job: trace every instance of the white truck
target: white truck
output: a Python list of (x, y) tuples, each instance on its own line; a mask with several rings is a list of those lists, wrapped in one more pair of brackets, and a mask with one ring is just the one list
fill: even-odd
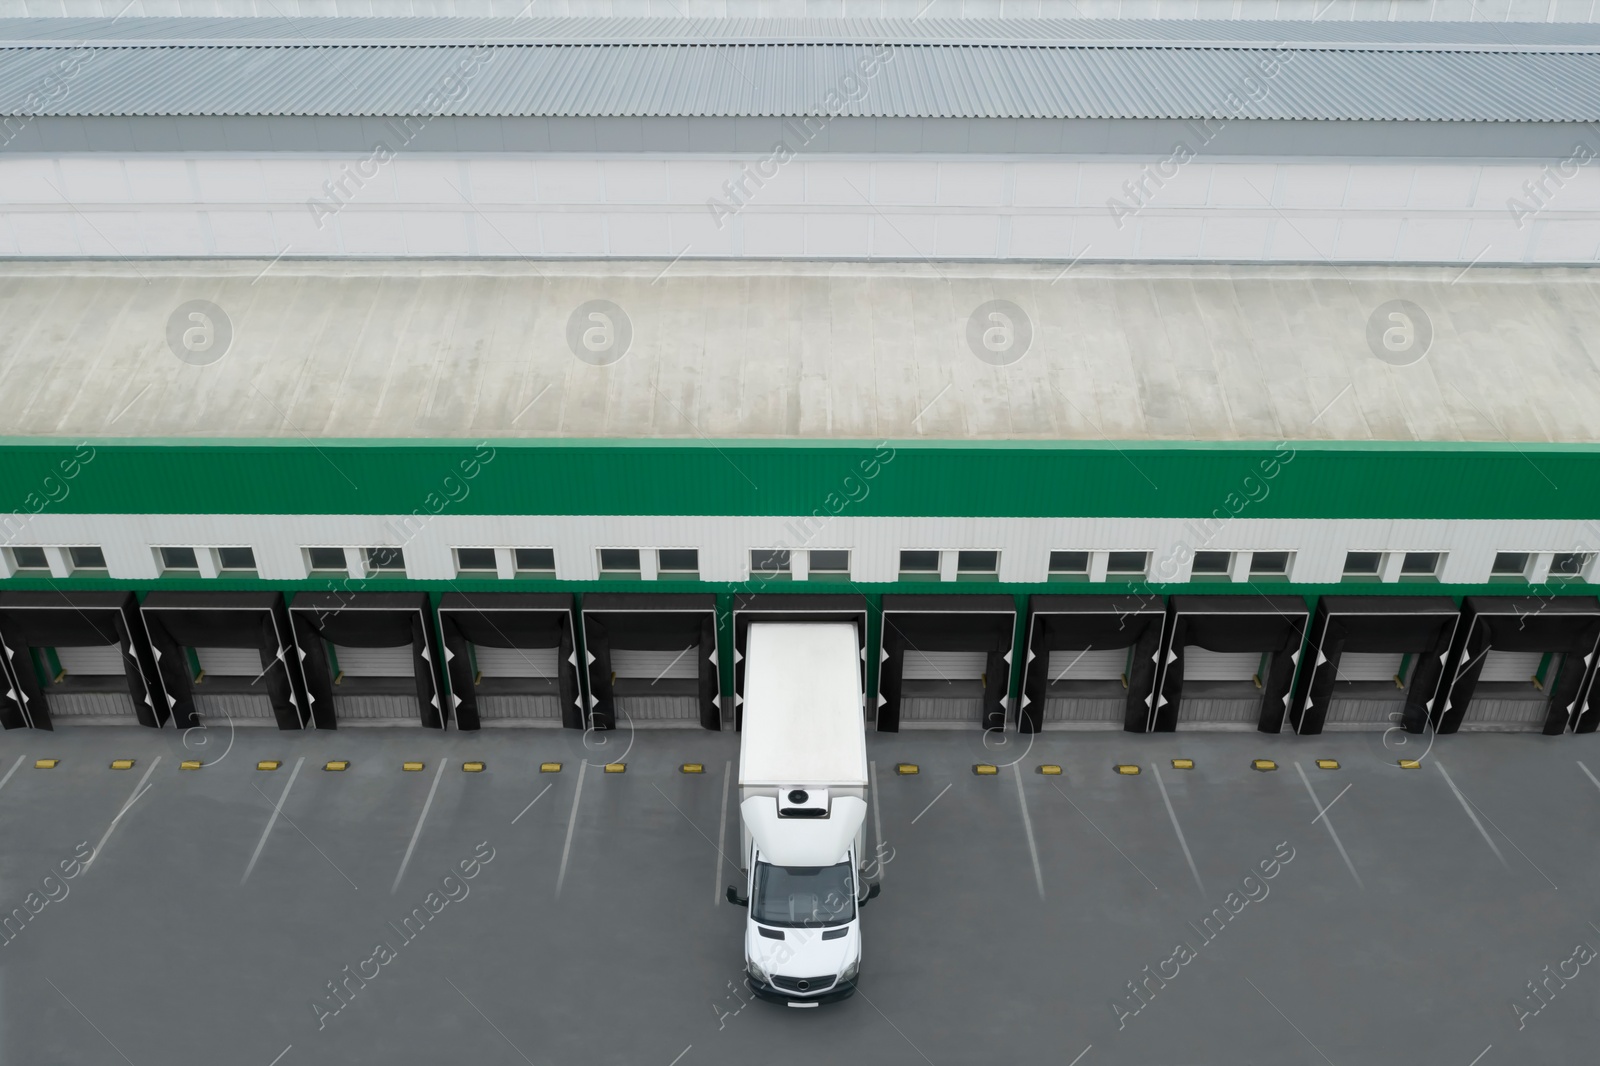
[(739, 781), (745, 895), (728, 885), (728, 901), (747, 907), (745, 954), (749, 985), (759, 997), (797, 1007), (813, 1007), (850, 996), (856, 987), (861, 957), (859, 907), (879, 893), (876, 882), (861, 891), (868, 778), (859, 648), (853, 624), (819, 623), (751, 623), (747, 636)]

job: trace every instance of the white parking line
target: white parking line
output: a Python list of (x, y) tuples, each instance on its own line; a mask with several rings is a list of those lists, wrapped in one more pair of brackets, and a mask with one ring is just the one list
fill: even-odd
[(431, 785), (423, 808), (420, 814), (396, 877), (391, 888), (391, 895), (395, 894), (402, 879), (420, 835), (423, 825), (431, 807), (440, 779), (447, 764), (445, 759), (440, 759), (434, 780)]
[[(1598, 789), (1600, 787), (1600, 781), (1581, 760), (1576, 763), (1584, 773)], [(3, 787), (3, 781), (0, 781), (0, 787)]]
[(586, 775), (587, 763), (586, 759), (581, 763), (579, 777), (569, 818), (569, 822), (562, 854), (556, 889), (556, 897), (559, 898), (564, 882), (581, 796)]
[(1295, 766), (1315, 806), (1321, 811), (1313, 820), (1313, 825), (1318, 819), (1322, 820), (1346, 866), (1359, 887), (1364, 890), (1364, 886), (1331, 822), (1331, 818), (1326, 817), (1328, 809), (1349, 789), (1350, 783), (1326, 807), (1322, 807), (1313, 787), (1300, 762), (1296, 761)]
[(1089, 1044), (1068, 1066), (1076, 1066), (1091, 1049), (1093, 1045)]
[(1189, 847), (1180, 826), (1158, 768), (1152, 766), (1152, 771), (1158, 784), (1166, 809), (1198, 888), (1204, 897), (1205, 891), (1201, 878)]
[(717, 858), (714, 871), (714, 906), (720, 906), (724, 899), (722, 865), (726, 835), (727, 813), (731, 776), (731, 760), (726, 760), (725, 764), (718, 835), (716, 844)]
[(1489, 1044), (1468, 1066), (1476, 1066), (1492, 1048), (1493, 1044)]
[(282, 806), (305, 760), (301, 757), (297, 760), (284, 789), (271, 815), (241, 880), (241, 886), (247, 881), (263, 850), (264, 846), (277, 819)]
[(879, 798), (878, 777), (875, 759), (869, 762), (869, 776), (876, 842), (876, 880), (881, 885), (884, 879), (884, 868), (886, 864), (882, 857), (884, 853), (884, 839), (881, 824), (881, 809)]
[(1504, 868), (1510, 869), (1502, 853), (1480, 821), (1471, 806), (1452, 780), (1442, 764), (1436, 757), (1434, 764), (1440, 771), (1456, 798), (1497, 858)]
[(20, 766), (26, 758), (25, 754), (18, 757), (18, 758), (0, 781), (0, 789), (3, 789), (5, 785)]
[(1013, 764), (1021, 813), (1029, 847), (1039, 896), (1041, 900), (1045, 900), (1045, 892), (1042, 880), (1042, 872), (1031, 822), (1023, 791), (1022, 776), (1019, 764)]
[(133, 792), (113, 819), (105, 832), (96, 845), (88, 860), (83, 865), (85, 870), (98, 858), (106, 842), (123, 817), (146, 789), (146, 784), (162, 757), (158, 755), (151, 763)]

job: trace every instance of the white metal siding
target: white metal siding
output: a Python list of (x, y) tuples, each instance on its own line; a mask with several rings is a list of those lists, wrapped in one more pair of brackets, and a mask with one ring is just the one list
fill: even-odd
[(611, 653), (612, 670), (618, 678), (673, 679), (694, 679), (698, 677), (698, 648), (693, 646), (683, 650), (645, 650), (613, 649)]
[(1262, 658), (1261, 652), (1216, 652), (1192, 646), (1184, 649), (1183, 673), (1186, 680), (1201, 681), (1249, 681), (1257, 674)]
[(1071, 650), (1054, 650), (1049, 653), (1049, 681), (1070, 680), (1119, 680), (1125, 671), (1129, 653), (1128, 647), (1105, 649)]
[(101, 646), (75, 647), (59, 647), (54, 650), (61, 666), (68, 675), (91, 676), (120, 675), (125, 673), (124, 658), (119, 644)]
[(1340, 657), (1337, 670), (1337, 681), (1390, 681), (1400, 673), (1404, 657), (1403, 653), (1373, 653), (1345, 652)]
[(507, 649), (475, 646), (474, 651), (477, 668), (484, 678), (512, 677), (523, 678), (553, 678), (558, 675), (557, 647), (525, 649)]
[(1486, 656), (1480, 680), (1487, 682), (1515, 682), (1528, 683), (1537, 672), (1544, 655), (1543, 651), (1515, 652), (1489, 650)]
[(202, 670), (209, 676), (241, 676), (254, 677), (262, 672), (259, 649), (251, 648), (194, 648)]
[(339, 670), (348, 677), (410, 677), (414, 675), (412, 650), (411, 646), (384, 648), (357, 648), (334, 645)]
[(907, 648), (903, 661), (902, 678), (906, 680), (930, 680), (945, 681), (979, 679), (985, 674), (987, 665), (987, 653), (982, 651), (923, 651)]

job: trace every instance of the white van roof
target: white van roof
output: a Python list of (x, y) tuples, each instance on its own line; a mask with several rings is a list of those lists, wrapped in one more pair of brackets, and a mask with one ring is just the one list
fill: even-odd
[(745, 678), (739, 782), (743, 786), (806, 784), (816, 786), (867, 786), (867, 764), (860, 670), (860, 650), (854, 625), (847, 623), (752, 623), (749, 630), (745, 654)]

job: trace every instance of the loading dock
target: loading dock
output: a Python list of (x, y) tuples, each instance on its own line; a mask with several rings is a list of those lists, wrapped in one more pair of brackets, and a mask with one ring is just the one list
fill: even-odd
[[(868, 605), (866, 598), (858, 594), (762, 594), (738, 594), (734, 599), (732, 610), (735, 657), (735, 706), (733, 710), (733, 725), (736, 730), (742, 728), (742, 704), (744, 688), (744, 657), (750, 622), (847, 622), (855, 625), (860, 652), (862, 692), (866, 692)], [(878, 713), (879, 728), (883, 728), (881, 709)]]
[(445, 720), (439, 669), (440, 655), (426, 593), (298, 593), (288, 607), (312, 720), (319, 729), (365, 725), (417, 725), (442, 729)]
[(1241, 596), (1173, 596), (1169, 602), (1170, 619), (1155, 710), (1155, 729), (1162, 732), (1175, 729), (1256, 730), (1275, 733), (1281, 729), (1301, 653), (1309, 612), (1301, 598), (1292, 596), (1245, 595)]
[(719, 730), (721, 701), (717, 663), (715, 595), (707, 594), (594, 593), (584, 597), (580, 611), (589, 682), (589, 721), (593, 729), (615, 729), (619, 719), (636, 727), (700, 726)]
[(138, 617), (136, 597), (130, 592), (0, 592), (0, 655), (6, 663), (5, 698), (0, 700), (4, 728), (53, 729), (55, 724), (140, 724), (153, 727), (166, 723), (170, 712), (161, 693), (147, 639)]
[(1320, 599), (1313, 621), (1310, 641), (1292, 702), (1292, 719), (1299, 734), (1344, 730), (1386, 730), (1397, 727), (1412, 733), (1422, 733), (1440, 708), (1449, 657), (1461, 611), (1449, 597), (1332, 596)]
[(1555, 736), (1571, 730), (1592, 731), (1600, 715), (1586, 715), (1597, 649), (1600, 645), (1600, 601), (1593, 597), (1536, 598), (1475, 596), (1465, 598), (1451, 685), (1439, 717), (1439, 731), (1536, 731)]
[(883, 597), (878, 688), (878, 727), (880, 731), (935, 727), (1003, 729), (1006, 721), (1016, 617), (1015, 599), (1001, 595), (887, 595)]
[(276, 592), (156, 592), (147, 595), (139, 610), (176, 726), (188, 729), (209, 719), (230, 721), (237, 725), (276, 726), (283, 729), (301, 729), (309, 716), (296, 656), (289, 616), (283, 596)]
[(1143, 733), (1153, 728), (1153, 709), (1158, 658), (1168, 615), (1160, 596), (1030, 596), (1019, 727), (1024, 733), (1050, 729), (1119, 729)]
[(485, 726), (542, 726), (583, 728), (583, 719), (573, 598), (570, 594), (490, 593), (445, 593), (438, 610), (455, 719), (459, 728), (470, 730)]

